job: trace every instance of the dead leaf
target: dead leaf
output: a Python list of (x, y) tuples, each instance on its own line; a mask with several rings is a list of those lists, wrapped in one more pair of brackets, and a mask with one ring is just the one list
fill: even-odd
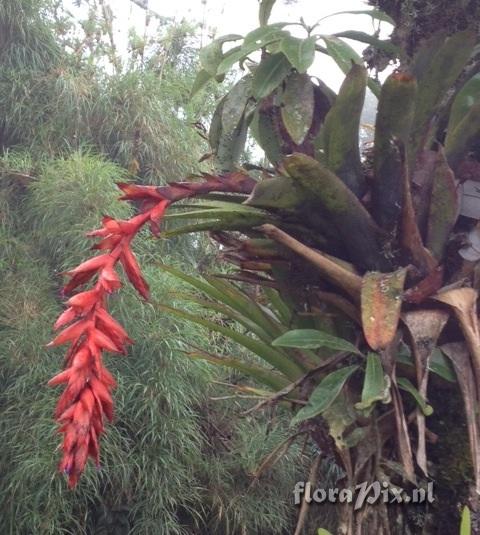
[[(427, 392), (429, 366), (430, 360), (438, 339), (448, 319), (449, 314), (442, 310), (415, 310), (403, 314), (402, 319), (406, 326), (411, 336), (412, 342), (412, 351), (414, 355), (416, 366), (417, 384), (418, 390), (422, 397), (426, 400)], [(427, 467), (426, 448), (426, 435), (425, 416), (421, 410), (417, 410), (416, 418), (418, 433), (418, 441), (416, 455), (416, 459), (418, 464), (425, 474), (428, 475)]]
[(376, 351), (386, 348), (394, 339), (397, 329), (402, 301), (402, 294), (407, 270), (403, 268), (395, 272), (386, 274), (375, 272), (369, 272), (363, 277), (361, 293), (361, 312), (363, 331), (366, 339), (371, 348)]

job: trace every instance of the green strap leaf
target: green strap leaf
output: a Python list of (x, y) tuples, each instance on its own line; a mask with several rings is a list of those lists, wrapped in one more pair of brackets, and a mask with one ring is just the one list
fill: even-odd
[(361, 196), (365, 190), (365, 180), (361, 162), (359, 147), (359, 140), (360, 120), (364, 102), (367, 80), (367, 72), (364, 67), (356, 64), (350, 64), (350, 68), (343, 82), (335, 102), (326, 116), (320, 136), (326, 164), (357, 196)]
[(367, 362), (364, 382), (362, 392), (361, 401), (355, 404), (355, 409), (362, 410), (370, 408), (376, 401), (382, 401), (385, 403), (390, 400), (389, 388), (390, 384), (383, 368), (379, 355), (375, 353), (369, 353), (367, 357)]
[(289, 35), (281, 40), (280, 45), (280, 49), (288, 59), (294, 68), (300, 73), (305, 73), (312, 64), (315, 56), (316, 37), (309, 37), (305, 39), (300, 39)]
[(189, 358), (204, 360), (212, 364), (238, 370), (253, 378), (259, 382), (275, 390), (280, 390), (286, 387), (290, 383), (282, 377), (267, 369), (262, 367), (247, 363), (238, 358), (230, 357), (223, 357), (204, 352), (197, 352), (199, 351), (186, 353)]
[[(418, 79), (418, 88), (415, 105), (415, 116), (413, 121), (410, 158), (412, 162), (418, 152), (422, 150), (425, 145), (433, 135), (431, 128), (432, 119), (442, 104), (446, 92), (451, 88), (463, 69), (470, 57), (476, 41), (476, 35), (474, 31), (467, 30), (453, 34), (442, 41), (441, 45), (435, 49), (433, 54), (428, 55), (428, 62)], [(424, 52), (421, 47), (416, 56), (423, 60)], [(428, 40), (424, 47), (430, 47), (432, 40)], [(414, 57), (414, 66), (417, 61)]]
[(382, 40), (374, 36), (373, 36), (361, 31), (352, 30), (348, 31), (340, 32), (333, 34), (337, 37), (350, 39), (369, 44), (376, 48), (385, 52), (391, 56), (396, 57), (400, 53), (400, 49), (396, 46), (389, 40)]
[(172, 315), (201, 325), (213, 331), (217, 332), (238, 343), (264, 360), (280, 372), (287, 378), (294, 381), (304, 374), (304, 370), (293, 360), (283, 355), (267, 344), (227, 327), (193, 314), (160, 304), (157, 307)]
[(414, 78), (404, 73), (393, 73), (386, 80), (382, 86), (379, 100), (375, 126), (374, 159), (374, 179), (372, 185), (372, 206), (375, 219), (382, 228), (390, 232), (397, 226), (401, 211), (403, 193), (402, 166), (398, 149), (392, 140), (397, 139), (407, 146), (414, 113), (414, 106), (416, 90), (416, 82)]
[(319, 415), (323, 412), (330, 406), (340, 393), (348, 378), (358, 369), (358, 365), (353, 365), (335, 371), (324, 377), (320, 383), (313, 391), (306, 406), (296, 413), (291, 422), (292, 426), (301, 422)]
[(361, 352), (352, 344), (346, 340), (342, 339), (321, 331), (313, 329), (295, 329), (285, 333), (272, 342), (273, 346), (287, 347), (305, 349), (314, 349), (325, 348), (357, 354), (361, 355)]
[(283, 53), (278, 53), (270, 56), (263, 60), (255, 71), (252, 86), (253, 96), (258, 99), (261, 99), (267, 96), (275, 90), (291, 71), (291, 64)]
[(374, 9), (370, 10), (352, 10), (342, 11), (336, 12), (325, 17), (320, 20), (324, 20), (330, 17), (344, 14), (365, 15), (369, 15), (372, 19), (376, 19), (380, 21), (386, 22), (390, 24), (395, 25), (394, 20), (386, 13), (379, 9)]

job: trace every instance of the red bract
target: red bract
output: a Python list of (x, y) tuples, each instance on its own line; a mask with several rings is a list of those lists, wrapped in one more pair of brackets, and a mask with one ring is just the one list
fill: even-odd
[(121, 184), (120, 188), (125, 192), (124, 199), (141, 201), (141, 213), (128, 220), (116, 220), (107, 216), (102, 219), (102, 228), (88, 233), (88, 236), (102, 238), (94, 247), (103, 253), (85, 261), (75, 268), (66, 272), (70, 279), (63, 289), (63, 294), (68, 295), (84, 284), (94, 281), (92, 288), (77, 293), (68, 299), (66, 309), (57, 319), (54, 329), (63, 329), (47, 347), (69, 344), (65, 369), (49, 381), (50, 386), (65, 384), (65, 389), (57, 404), (56, 417), (60, 425), (59, 432), (63, 434), (62, 459), (58, 468), (68, 475), (69, 487), (75, 487), (90, 455), (99, 466), (99, 437), (104, 430), (104, 420), (113, 418), (113, 404), (111, 394), (116, 382), (103, 365), (102, 355), (104, 351), (126, 354), (126, 348), (132, 341), (125, 330), (106, 310), (108, 295), (120, 288), (122, 283), (116, 269), (120, 261), (129, 280), (144, 298), (148, 299), (148, 287), (130, 245), (132, 240), (142, 227), (149, 222), (154, 231), (158, 233), (159, 223), (170, 201), (165, 199), (153, 188)]

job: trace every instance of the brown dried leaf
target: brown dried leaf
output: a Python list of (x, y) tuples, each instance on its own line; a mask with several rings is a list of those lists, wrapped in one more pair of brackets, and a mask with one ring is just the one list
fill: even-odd
[(363, 331), (366, 339), (371, 348), (376, 351), (385, 348), (391, 343), (395, 336), (399, 319), (402, 300), (401, 298), (407, 271), (403, 268), (395, 272), (386, 274), (375, 272), (369, 272), (363, 277), (361, 295), (361, 311)]
[[(426, 399), (427, 391), (429, 364), (434, 349), (435, 349), (437, 341), (448, 319), (449, 314), (442, 310), (415, 310), (403, 314), (402, 319), (407, 327), (412, 339), (412, 349), (416, 364), (417, 385), (419, 393)], [(426, 431), (425, 420), (425, 416), (421, 410), (417, 410), (416, 418), (418, 431), (418, 441), (416, 455), (417, 463), (427, 476), (426, 440), (425, 435)]]

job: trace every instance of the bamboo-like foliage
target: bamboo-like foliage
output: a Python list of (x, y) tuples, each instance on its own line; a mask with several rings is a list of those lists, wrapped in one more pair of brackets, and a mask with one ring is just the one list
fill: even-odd
[[(0, 164), (0, 426), (3, 439), (0, 451), (0, 531), (20, 535), (70, 533), (190, 534), (198, 531), (227, 534), (247, 532), (276, 533), (291, 529), (292, 515), (286, 504), (291, 487), (299, 476), (297, 462), (280, 461), (266, 480), (251, 485), (251, 473), (268, 452), (287, 437), (286, 420), (280, 417), (273, 432), (265, 423), (237, 418), (246, 402), (240, 398), (234, 408), (228, 401), (212, 403), (211, 379), (238, 380), (219, 372), (201, 362), (184, 359), (185, 339), (220, 352), (229, 350), (224, 341), (182, 321), (171, 321), (155, 306), (145, 307), (131, 291), (115, 302), (115, 310), (138, 343), (129, 355), (112, 361), (111, 368), (118, 381), (115, 422), (104, 445), (101, 470), (90, 469), (76, 492), (67, 493), (61, 474), (52, 478), (57, 461), (55, 447), (57, 435), (51, 420), (56, 392), (44, 386), (60, 364), (61, 354), (44, 349), (60, 302), (60, 272), (87, 254), (90, 246), (84, 235), (104, 213), (126, 218), (133, 208), (118, 203), (115, 182), (127, 180), (134, 174), (144, 181), (161, 182), (167, 177), (195, 169), (203, 143), (187, 123), (197, 117), (200, 103), (209, 111), (209, 91), (192, 105), (187, 100), (193, 75), (194, 54), (186, 47), (183, 31), (167, 33), (169, 56), (165, 62), (161, 45), (145, 61), (135, 60), (125, 73), (111, 75), (64, 50), (65, 41), (51, 31), (60, 24), (47, 3), (9, 0), (0, 4), (0, 40), (9, 36), (0, 53), (0, 140), (3, 151)], [(177, 306), (177, 296), (188, 288), (156, 268), (158, 243), (144, 236), (135, 247), (145, 265), (153, 296), (164, 304)], [(204, 253), (200, 240), (176, 239), (177, 256), (184, 247), (183, 267)], [(173, 247), (165, 243), (164, 255), (170, 264), (177, 261), (166, 254)], [(198, 304), (187, 308), (195, 314)], [(295, 459), (303, 457), (294, 449)]]

